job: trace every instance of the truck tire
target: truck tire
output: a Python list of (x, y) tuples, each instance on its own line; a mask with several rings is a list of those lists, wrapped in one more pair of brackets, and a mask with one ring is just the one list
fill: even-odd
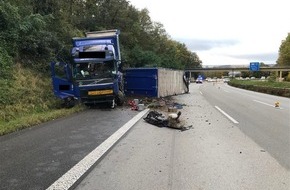
[(118, 106), (122, 106), (123, 105), (125, 100), (124, 93), (121, 91), (119, 91), (117, 97), (116, 98), (116, 102)]
[(73, 97), (68, 97), (64, 99), (64, 107), (67, 108), (71, 108), (75, 106), (75, 101)]

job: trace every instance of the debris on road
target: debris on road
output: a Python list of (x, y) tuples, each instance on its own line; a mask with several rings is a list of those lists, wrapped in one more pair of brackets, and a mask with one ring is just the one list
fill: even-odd
[(177, 108), (175, 107), (168, 107), (168, 112), (177, 112)]
[(128, 104), (131, 106), (131, 110), (136, 110), (137, 111), (138, 110), (138, 106), (134, 100), (130, 100), (129, 102), (128, 100)]
[(150, 111), (146, 117), (142, 119), (144, 119), (147, 122), (153, 125), (160, 127), (166, 127), (176, 129), (178, 129), (182, 131), (188, 130), (193, 127), (191, 125), (187, 127), (183, 126), (178, 118), (182, 115), (181, 114), (180, 110), (178, 113), (173, 113), (169, 114), (167, 118), (161, 113), (156, 111)]
[(160, 111), (176, 112), (180, 109), (183, 109), (183, 106), (185, 106), (185, 104), (181, 104), (176, 102), (171, 98), (173, 97), (152, 98), (146, 97), (129, 97), (131, 98), (127, 100), (128, 107), (129, 105), (131, 108), (131, 110), (141, 110), (146, 108), (155, 109), (162, 110)]
[[(137, 97), (134, 98), (130, 97), (133, 98), (127, 101), (132, 110), (140, 111), (146, 108), (152, 109), (145, 118), (143, 118), (145, 121), (153, 125), (160, 127), (166, 127), (176, 129), (183, 131), (187, 130), (193, 127), (192, 126), (192, 125), (185, 127), (179, 119), (181, 115), (181, 111), (177, 111), (184, 108), (182, 107), (187, 105), (175, 102), (172, 98), (173, 97), (154, 98), (150, 98), (146, 97), (143, 99), (137, 99)], [(167, 117), (162, 114), (161, 112), (167, 112), (168, 112)], [(157, 110), (161, 111), (159, 112), (155, 110)]]

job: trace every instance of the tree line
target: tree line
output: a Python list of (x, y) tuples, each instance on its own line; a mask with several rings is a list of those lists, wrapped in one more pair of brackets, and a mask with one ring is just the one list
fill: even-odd
[(185, 44), (172, 40), (161, 23), (152, 21), (149, 15), (149, 11), (145, 9), (140, 10), (131, 5), (129, 1), (125, 0), (28, 0), (0, 0), (0, 74), (1, 78), (9, 77), (9, 68), (15, 63), (20, 63), (41, 72), (47, 73), (49, 62), (55, 60), (69, 62), (69, 51), (71, 47), (71, 41), (72, 37), (77, 37), (84, 36), (84, 32), (112, 29), (120, 29), (121, 33), (120, 37), (121, 53), (126, 67), (150, 67), (155, 66), (176, 69), (183, 69), (187, 67), (200, 67), (202, 63), (197, 54), (188, 50)]
[[(147, 9), (137, 9), (126, 0), (27, 0), (0, 0), (0, 79), (5, 79), (10, 77), (10, 68), (17, 62), (41, 72), (46, 73), (49, 66), (49, 62), (55, 60), (69, 62), (69, 51), (71, 47), (71, 41), (72, 37), (84, 36), (84, 32), (111, 29), (120, 29), (121, 33), (120, 40), (122, 57), (126, 67), (151, 67), (153, 66), (178, 69), (201, 67), (202, 62), (196, 53), (188, 50), (185, 44), (175, 41), (169, 36), (161, 23), (152, 21), (150, 17)], [(279, 51), (279, 56), (277, 62), (278, 65), (290, 65), (290, 37), (288, 33), (287, 38), (282, 41)]]

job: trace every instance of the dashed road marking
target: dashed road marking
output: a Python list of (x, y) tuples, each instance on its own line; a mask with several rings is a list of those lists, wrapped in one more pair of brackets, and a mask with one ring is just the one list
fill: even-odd
[(236, 124), (240, 123), (237, 121), (225, 112), (217, 106), (214, 107), (218, 110), (223, 114), (234, 123)]

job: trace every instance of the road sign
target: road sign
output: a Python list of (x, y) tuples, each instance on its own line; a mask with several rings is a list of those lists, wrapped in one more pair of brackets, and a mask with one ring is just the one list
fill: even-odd
[(250, 62), (250, 68), (249, 66), (250, 71), (259, 71), (260, 69), (260, 63), (258, 62)]

